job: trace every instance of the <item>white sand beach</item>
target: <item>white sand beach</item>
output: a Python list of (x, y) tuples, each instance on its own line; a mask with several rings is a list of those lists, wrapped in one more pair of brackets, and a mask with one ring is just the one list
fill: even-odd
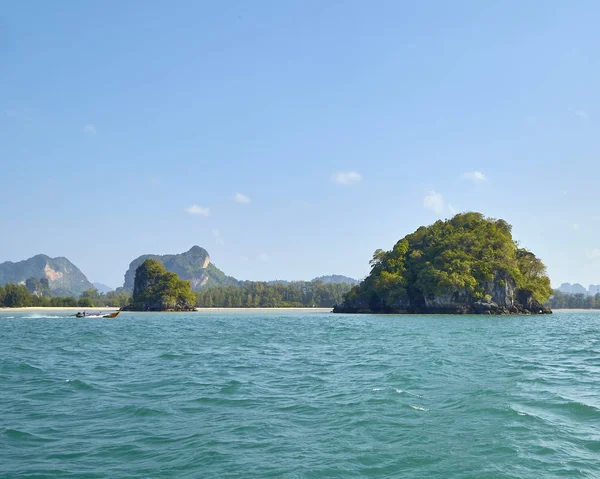
[[(85, 310), (90, 312), (99, 311), (115, 311), (119, 308), (109, 307), (91, 307), (87, 308), (77, 307), (21, 307), (19, 308), (0, 308), (0, 312), (28, 312), (53, 311), (76, 312)], [(237, 312), (252, 311), (272, 311), (276, 312), (281, 311), (303, 311), (326, 312), (332, 311), (332, 308), (198, 308), (198, 312), (233, 311)]]

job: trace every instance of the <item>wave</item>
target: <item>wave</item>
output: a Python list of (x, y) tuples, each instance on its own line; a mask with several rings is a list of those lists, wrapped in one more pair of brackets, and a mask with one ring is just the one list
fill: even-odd
[(138, 417), (155, 416), (164, 416), (170, 414), (166, 411), (142, 406), (128, 405), (129, 406), (124, 406), (119, 409), (119, 411), (124, 413)]
[(12, 439), (25, 440), (33, 440), (43, 442), (48, 442), (52, 439), (45, 438), (23, 431), (17, 429), (7, 428), (2, 432), (7, 436)]
[(69, 384), (72, 388), (80, 390), (94, 390), (97, 389), (93, 386), (83, 381), (76, 379), (66, 379), (65, 382)]
[(37, 367), (25, 362), (23, 362), (16, 365), (15, 369), (19, 371), (26, 371), (43, 372), (43, 369)]
[(406, 394), (413, 397), (424, 398), (424, 396), (401, 389), (395, 389), (395, 391), (399, 394)]
[(429, 411), (428, 409), (422, 406), (416, 405), (408, 405), (413, 409), (418, 411), (422, 411), (424, 412)]
[(179, 359), (185, 356), (181, 354), (169, 353), (164, 353), (159, 356), (159, 359)]
[(570, 401), (572, 402), (561, 403), (554, 406), (556, 408), (567, 413), (582, 419), (600, 418), (600, 408), (593, 405), (588, 404), (578, 401)]

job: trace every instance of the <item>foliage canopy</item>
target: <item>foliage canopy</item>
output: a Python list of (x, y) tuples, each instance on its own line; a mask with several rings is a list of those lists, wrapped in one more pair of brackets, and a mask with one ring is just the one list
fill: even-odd
[(516, 295), (523, 295), (543, 304), (552, 293), (545, 266), (532, 252), (519, 247), (512, 237), (511, 227), (506, 221), (487, 218), (478, 213), (470, 212), (457, 215), (447, 221), (440, 220), (427, 227), (421, 227), (397, 242), (390, 251), (377, 250), (373, 255), (370, 274), (360, 285), (352, 289), (346, 297), (346, 303), (362, 299), (372, 304), (378, 304), (384, 307), (395, 304), (407, 304), (419, 306), (429, 299), (442, 296), (451, 296), (465, 303), (472, 303), (479, 300), (491, 301), (494, 291), (505, 290), (508, 284)]
[(136, 271), (132, 303), (133, 309), (150, 310), (176, 310), (191, 309), (195, 303), (196, 297), (188, 281), (179, 279), (178, 275), (167, 271), (163, 265), (158, 261), (153, 259), (147, 259), (138, 267)]

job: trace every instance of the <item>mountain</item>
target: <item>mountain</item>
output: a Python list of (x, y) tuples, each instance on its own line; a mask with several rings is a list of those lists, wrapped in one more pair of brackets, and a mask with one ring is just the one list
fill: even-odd
[(343, 303), (333, 308), (336, 313), (466, 313), (491, 314), (522, 313), (550, 313), (542, 304), (551, 296), (552, 292), (544, 264), (531, 252), (518, 246), (511, 235), (512, 228), (506, 221), (487, 218), (478, 213), (471, 212), (456, 215), (451, 220), (439, 221), (427, 227), (422, 227), (398, 241), (390, 251), (376, 250), (371, 261), (371, 272), (367, 278), (347, 293)]
[(319, 281), (325, 284), (334, 283), (338, 284), (343, 283), (354, 285), (359, 284), (359, 281), (353, 278), (341, 275), (337, 275), (327, 275), (318, 277), (313, 279), (312, 281)]
[(568, 294), (582, 294), (586, 295), (593, 296), (599, 292), (600, 292), (600, 285), (589, 285), (589, 288), (587, 289), (582, 285), (578, 283), (573, 284), (567, 283), (562, 283), (557, 290), (563, 293)]
[(578, 283), (576, 283), (572, 285), (569, 283), (564, 283), (557, 289), (560, 291), (567, 294), (588, 294), (588, 292), (585, 287)]
[(590, 285), (588, 289), (588, 294), (594, 296), (599, 293), (600, 293), (600, 285)]
[(54, 296), (78, 296), (84, 291), (93, 287), (84, 274), (72, 263), (68, 259), (63, 257), (51, 258), (43, 254), (39, 254), (29, 259), (14, 263), (9, 261), (0, 264), (0, 286), (9, 282), (18, 283), (24, 283), (27, 279), (32, 278), (38, 279), (43, 278), (47, 278), (51, 292)]
[(114, 288), (111, 288), (111, 287), (104, 284), (97, 282), (93, 282), (95, 283), (92, 283), (94, 288), (100, 293), (101, 293), (105, 294), (109, 292), (114, 291)]
[(179, 254), (158, 255), (150, 254), (142, 255), (131, 262), (129, 268), (125, 274), (123, 288), (127, 291), (132, 292), (134, 288), (135, 272), (138, 267), (148, 259), (156, 260), (164, 266), (168, 272), (176, 273), (182, 279), (190, 281), (193, 290), (198, 290), (214, 286), (229, 285), (238, 285), (240, 282), (234, 278), (227, 276), (214, 265), (210, 261), (210, 256), (206, 250), (198, 246), (193, 246), (189, 251)]

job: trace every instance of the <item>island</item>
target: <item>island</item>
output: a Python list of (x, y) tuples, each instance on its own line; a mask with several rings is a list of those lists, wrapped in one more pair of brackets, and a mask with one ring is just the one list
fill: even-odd
[(154, 259), (147, 259), (136, 269), (135, 276), (133, 294), (130, 305), (124, 308), (129, 311), (191, 311), (195, 310), (196, 295), (192, 290), (190, 282), (179, 278), (176, 273), (170, 272), (158, 261)]
[(345, 296), (343, 302), (334, 307), (334, 313), (422, 313), (445, 314), (548, 314), (552, 311), (544, 305), (553, 293), (545, 265), (532, 252), (520, 247), (513, 239), (511, 226), (505, 220), (486, 218), (481, 213), (470, 212), (459, 214), (448, 220), (440, 220), (429, 226), (422, 226), (396, 243), (390, 251), (376, 250), (371, 261), (371, 273), (358, 285), (353, 287)]

